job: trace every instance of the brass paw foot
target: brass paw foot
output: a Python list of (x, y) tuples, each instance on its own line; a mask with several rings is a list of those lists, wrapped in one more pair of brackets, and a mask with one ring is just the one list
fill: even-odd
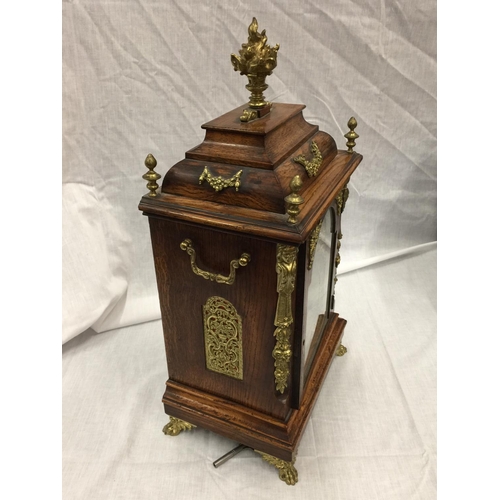
[(342, 356), (347, 352), (347, 348), (343, 345), (341, 343), (337, 349), (336, 354), (338, 356)]
[(163, 430), (164, 434), (172, 436), (177, 436), (181, 432), (185, 430), (190, 430), (196, 427), (195, 425), (189, 423), (175, 417), (170, 416), (170, 422), (164, 426)]
[(256, 450), (262, 457), (266, 461), (277, 468), (279, 473), (279, 478), (287, 484), (290, 485), (295, 485), (298, 481), (298, 473), (294, 465), (295, 459), (291, 462), (286, 461), (264, 453)]

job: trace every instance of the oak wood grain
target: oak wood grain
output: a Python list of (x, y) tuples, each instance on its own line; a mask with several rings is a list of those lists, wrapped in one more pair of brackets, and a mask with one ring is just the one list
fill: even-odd
[[(246, 124), (238, 120), (245, 105), (203, 125), (206, 132), (204, 142), (187, 152), (185, 158), (174, 165), (164, 177), (161, 190), (156, 197), (143, 196), (138, 207), (149, 219), (169, 375), (163, 401), (167, 413), (287, 461), (292, 460), (324, 379), (343, 335), (346, 321), (333, 312), (328, 304), (313, 340), (308, 359), (303, 359), (303, 319), (310, 276), (307, 269), (310, 234), (331, 205), (335, 213), (332, 232), (333, 248), (329, 282), (332, 290), (336, 270), (334, 266), (340, 226), (335, 200), (361, 161), (362, 155), (338, 150), (335, 139), (304, 120), (302, 105), (275, 104), (269, 115)], [(203, 320), (203, 306), (211, 297), (220, 297), (230, 302), (242, 319), (243, 380), (209, 370), (206, 361)], [(276, 390), (273, 353), (275, 345), (275, 316), (278, 295), (276, 265), (277, 242), (298, 247), (297, 274), (291, 305), (293, 320), (291, 338), (292, 356), (286, 389), (283, 394)], [(189, 256), (179, 245), (189, 238), (196, 252), (196, 266), (210, 273), (229, 275), (229, 262), (250, 253), (250, 262), (237, 270), (234, 284), (228, 285), (207, 280), (193, 272)], [(295, 225), (289, 224), (284, 199), (290, 192), (290, 181), (297, 174), (302, 182), (300, 194), (304, 200)], [(231, 178), (241, 171), (238, 191), (232, 186), (217, 192), (205, 181), (199, 180), (205, 166), (214, 177)], [(311, 145), (314, 140), (323, 158), (318, 174), (310, 178), (304, 167), (293, 160), (298, 154), (312, 159)]]
[(300, 409), (291, 409), (285, 419), (277, 418), (249, 408), (245, 405), (236, 403), (175, 381), (171, 378), (167, 382), (163, 400), (165, 412), (169, 415), (177, 417), (198, 426), (212, 431), (255, 449), (272, 455), (290, 462), (297, 451), (299, 443), (311, 412), (317, 399), (319, 392), (342, 338), (346, 322), (335, 314), (330, 320), (327, 326), (304, 392)]
[(305, 201), (298, 216), (298, 223), (292, 226), (287, 223), (288, 215), (280, 214), (192, 198), (188, 198), (178, 195), (159, 193), (155, 199), (146, 195), (142, 197), (139, 208), (146, 215), (158, 215), (183, 221), (196, 223), (224, 230), (229, 230), (272, 240), (300, 244), (304, 242), (328, 207), (339, 193), (362, 160), (362, 156), (356, 153), (351, 154), (340, 150), (327, 168), (323, 168), (315, 179), (301, 195)]

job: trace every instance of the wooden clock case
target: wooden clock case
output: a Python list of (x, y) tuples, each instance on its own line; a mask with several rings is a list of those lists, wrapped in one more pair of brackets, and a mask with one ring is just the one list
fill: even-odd
[[(361, 155), (351, 151), (339, 151), (333, 138), (304, 120), (302, 105), (273, 103), (271, 113), (246, 124), (239, 120), (245, 106), (233, 110), (202, 126), (206, 131), (205, 140), (168, 171), (159, 192), (142, 198), (139, 208), (149, 219), (162, 318), (169, 377), (163, 399), (165, 413), (189, 424), (207, 429), (283, 461), (293, 463), (298, 445), (329, 367), (340, 345), (346, 321), (330, 310), (324, 328), (315, 333), (308, 360), (303, 357), (303, 319), (307, 269), (313, 232), (330, 208), (334, 211), (332, 260), (338, 262), (341, 214), (347, 195), (346, 186), (350, 177), (362, 159)], [(220, 297), (233, 305), (241, 319), (242, 380), (208, 369), (204, 336), (203, 308), (210, 297)], [(277, 249), (282, 245), (296, 250), (296, 276), (290, 300), (293, 322), (290, 326), (289, 350), (291, 355), (284, 390), (278, 390), (276, 375), (276, 322), (279, 279), (277, 272)], [(302, 202), (295, 223), (287, 210), (290, 206), (285, 199), (291, 192), (290, 181), (296, 176), (300, 177)], [(215, 275), (228, 275), (229, 263), (243, 254), (251, 256), (246, 264), (236, 269), (233, 285), (217, 282)], [(313, 158), (314, 143), (318, 147), (322, 161), (316, 175), (311, 177), (296, 157)], [(212, 178), (233, 179), (233, 185), (217, 191), (203, 174), (206, 168)], [(195, 252), (195, 267), (206, 272), (205, 277), (195, 274), (189, 255), (180, 246), (187, 238)]]

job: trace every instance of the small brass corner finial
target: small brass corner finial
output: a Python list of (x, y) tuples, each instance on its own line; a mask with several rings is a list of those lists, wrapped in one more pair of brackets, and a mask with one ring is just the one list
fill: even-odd
[(303, 184), (301, 179), (299, 175), (293, 177), (290, 183), (290, 186), (292, 193), (285, 197), (285, 202), (288, 203), (287, 214), (288, 212), (289, 217), (287, 222), (290, 224), (297, 224), (297, 216), (300, 211), (299, 205), (304, 204), (304, 199), (298, 194)]
[(154, 169), (156, 167), (157, 163), (156, 159), (152, 154), (148, 154), (145, 160), (145, 166), (150, 170), (141, 177), (148, 182), (147, 187), (150, 191), (148, 194), (149, 197), (157, 197), (156, 191), (159, 186), (156, 181), (161, 178), (161, 175), (155, 172)]
[(354, 152), (353, 148), (356, 146), (355, 140), (360, 137), (359, 136), (354, 130), (357, 126), (357, 122), (355, 118), (351, 117), (348, 122), (348, 128), (351, 130), (343, 136), (347, 139), (348, 139), (346, 144), (348, 148), (347, 152), (352, 154)]
[(271, 75), (277, 64), (277, 53), (279, 49), (279, 43), (274, 47), (270, 47), (267, 43), (266, 29), (258, 33), (258, 23), (255, 17), (254, 17), (248, 29), (248, 43), (243, 43), (238, 56), (231, 53), (231, 61), (235, 71), (240, 71), (240, 74), (248, 77), (249, 83), (245, 86), (251, 93), (249, 104), (249, 108), (245, 109), (239, 120), (246, 122), (265, 115), (270, 110), (270, 103), (266, 102), (263, 93), (268, 87), (265, 81), (266, 77)]

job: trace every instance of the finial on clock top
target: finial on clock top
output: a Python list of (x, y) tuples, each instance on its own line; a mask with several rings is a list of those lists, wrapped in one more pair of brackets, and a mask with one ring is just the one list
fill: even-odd
[(239, 118), (243, 122), (247, 122), (266, 115), (270, 111), (272, 104), (266, 101), (263, 92), (269, 87), (265, 82), (266, 77), (271, 75), (277, 64), (277, 53), (279, 49), (279, 43), (274, 47), (270, 47), (267, 43), (266, 29), (258, 33), (258, 23), (255, 17), (254, 17), (248, 29), (248, 42), (242, 44), (242, 48), (239, 51), (239, 56), (231, 53), (231, 61), (235, 70), (248, 77), (249, 83), (245, 86), (251, 93), (248, 108), (244, 110), (243, 115)]
[(348, 122), (348, 128), (351, 130), (343, 136), (347, 139), (348, 139), (346, 143), (347, 147), (347, 152), (351, 154), (355, 151), (354, 150), (353, 148), (357, 145), (356, 144), (355, 140), (360, 136), (354, 131), (358, 124), (355, 118), (351, 117)]
[(148, 169), (148, 172), (142, 176), (144, 180), (148, 180), (147, 187), (150, 191), (148, 194), (149, 197), (156, 197), (157, 195), (156, 191), (159, 187), (156, 181), (161, 178), (161, 175), (154, 171), (157, 164), (157, 162), (155, 158), (152, 154), (148, 154), (145, 160), (145, 165)]

